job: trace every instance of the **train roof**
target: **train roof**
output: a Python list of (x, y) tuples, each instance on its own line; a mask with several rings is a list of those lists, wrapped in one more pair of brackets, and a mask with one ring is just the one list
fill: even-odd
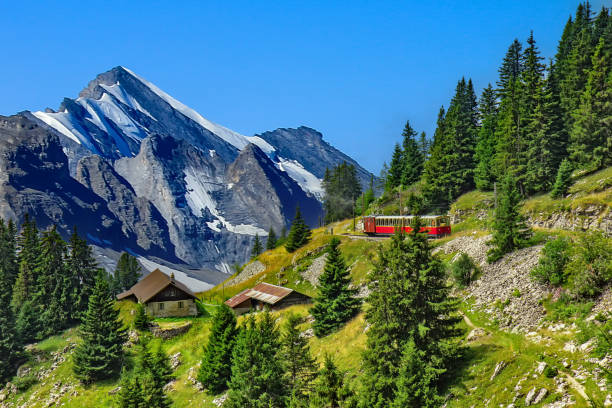
[(370, 217), (383, 218), (392, 219), (409, 218), (413, 218), (418, 217), (422, 219), (429, 219), (443, 217), (449, 217), (446, 215), (425, 215), (421, 216), (409, 215), (401, 215), (403, 216), (395, 215), (391, 216), (383, 215), (369, 215)]

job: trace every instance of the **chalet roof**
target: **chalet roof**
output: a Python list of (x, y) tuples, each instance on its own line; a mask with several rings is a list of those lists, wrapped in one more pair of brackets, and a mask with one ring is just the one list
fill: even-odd
[(251, 290), (251, 289), (246, 289), (229, 299), (224, 302), (225, 304), (231, 308), (235, 307), (240, 304), (249, 299), (251, 298), (245, 294)]
[(128, 290), (116, 296), (119, 301), (134, 295), (139, 302), (145, 303), (152, 299), (156, 295), (162, 291), (168, 286), (172, 286), (183, 292), (190, 297), (194, 299), (198, 299), (195, 295), (188, 287), (162, 272), (158, 269), (155, 269)]
[(226, 301), (225, 304), (232, 308), (242, 303), (250, 298), (255, 299), (268, 304), (273, 305), (277, 303), (286, 297), (294, 291), (292, 289), (262, 282), (258, 284), (253, 288), (244, 290)]

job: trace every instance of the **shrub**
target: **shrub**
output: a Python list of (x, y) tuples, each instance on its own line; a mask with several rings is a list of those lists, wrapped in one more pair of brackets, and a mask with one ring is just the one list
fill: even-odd
[(543, 249), (543, 256), (540, 258), (539, 263), (530, 273), (537, 281), (558, 286), (565, 284), (567, 280), (567, 276), (565, 268), (570, 259), (570, 241), (566, 238), (561, 237), (546, 243)]
[(138, 330), (146, 330), (148, 329), (149, 323), (151, 320), (150, 316), (147, 315), (146, 310), (143, 304), (139, 303), (137, 305), (137, 311), (134, 322), (134, 327)]
[(466, 253), (462, 253), (458, 259), (452, 264), (451, 269), (452, 275), (457, 283), (461, 287), (466, 287), (473, 281), (478, 270), (477, 266), (475, 265), (473, 261)]
[(556, 367), (547, 366), (544, 371), (543, 374), (548, 378), (553, 378), (557, 376), (558, 375), (558, 371)]
[(592, 232), (581, 237), (577, 245), (574, 246), (575, 254), (567, 265), (566, 269), (570, 277), (569, 281), (572, 293), (576, 298), (592, 298), (597, 296), (602, 293), (603, 288), (612, 281), (612, 242), (600, 232)]
[(38, 382), (38, 380), (35, 374), (29, 374), (22, 377), (14, 377), (13, 381), (12, 381), (16, 388), (21, 392), (27, 391), (29, 388)]

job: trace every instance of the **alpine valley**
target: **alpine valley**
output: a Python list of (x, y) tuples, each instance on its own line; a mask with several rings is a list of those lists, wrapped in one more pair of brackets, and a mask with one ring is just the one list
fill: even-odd
[(75, 225), (93, 247), (99, 263), (111, 270), (122, 250), (136, 255), (147, 270), (165, 265), (194, 290), (202, 291), (225, 279), (233, 264), (241, 264), (248, 260), (255, 235), (264, 238), (272, 226), (277, 233), (289, 226), (298, 205), (309, 226), (319, 225), (322, 215), (322, 179), (326, 170), (344, 162), (355, 165), (360, 183), (366, 185), (372, 176), (352, 159), (323, 140), (321, 133), (308, 127), (283, 128), (247, 137), (212, 122), (125, 67), (119, 66), (99, 75), (84, 88), (76, 99), (64, 99), (58, 110), (26, 111), (10, 117), (0, 116), (0, 218), (21, 223), (28, 213), (42, 229), (55, 225), (65, 238)]

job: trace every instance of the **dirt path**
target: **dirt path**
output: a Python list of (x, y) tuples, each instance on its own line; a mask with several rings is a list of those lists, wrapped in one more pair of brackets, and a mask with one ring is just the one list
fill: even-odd
[(583, 385), (578, 382), (575, 378), (568, 373), (566, 372), (562, 372), (565, 376), (568, 381), (569, 385), (585, 400), (589, 406), (593, 406), (591, 400), (587, 394), (585, 389)]
[(474, 322), (471, 321), (467, 315), (463, 314), (464, 321), (465, 321), (468, 326), (472, 329), (474, 329), (478, 327), (472, 323)]

